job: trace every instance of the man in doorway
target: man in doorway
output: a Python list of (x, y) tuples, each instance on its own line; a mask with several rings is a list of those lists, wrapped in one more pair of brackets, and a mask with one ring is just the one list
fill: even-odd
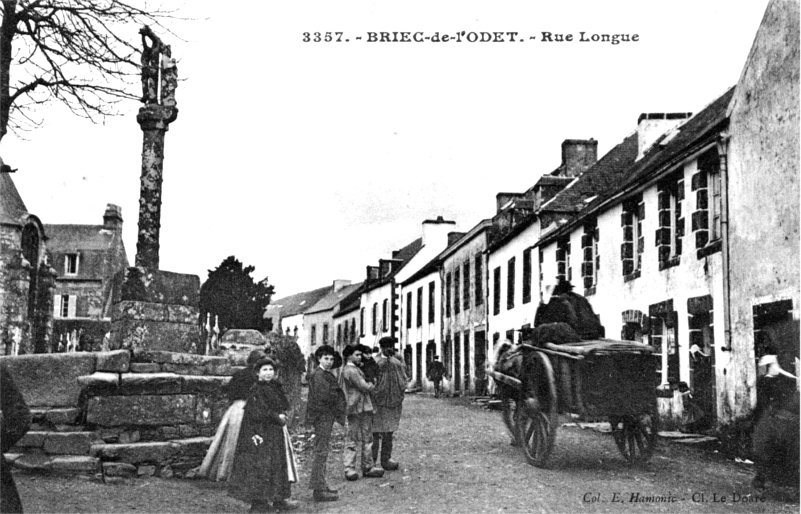
[(442, 378), (445, 376), (445, 368), (442, 362), (440, 362), (438, 355), (435, 355), (427, 373), (427, 378), (434, 383), (435, 396), (437, 399), (440, 395)]
[(380, 448), (381, 465), (384, 470), (397, 470), (399, 466), (398, 462), (392, 460), (393, 440), (393, 434), (398, 428), (401, 415), (405, 391), (408, 381), (405, 365), (395, 356), (395, 349), (396, 339), (392, 337), (383, 337), (378, 341), (382, 352), (376, 361), (379, 371), (377, 383), (373, 395), (375, 406), (375, 416), (373, 420), (373, 459), (377, 460)]

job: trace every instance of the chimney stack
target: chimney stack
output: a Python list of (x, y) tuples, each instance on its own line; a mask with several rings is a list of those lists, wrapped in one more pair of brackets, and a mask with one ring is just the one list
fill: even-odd
[(342, 289), (347, 286), (351, 285), (351, 281), (349, 280), (342, 279), (338, 279), (333, 281), (333, 292), (336, 292)]
[(683, 112), (681, 113), (643, 113), (639, 116), (637, 128), (638, 146), (638, 154), (636, 160), (640, 160), (659, 138), (692, 116), (691, 112)]
[(591, 166), (597, 162), (597, 141), (591, 138), (589, 140), (573, 139), (567, 139), (562, 142), (562, 157), (561, 176), (574, 177), (578, 176)]
[(103, 217), (104, 223), (104, 228), (111, 230), (122, 230), (123, 220), (121, 213), (121, 209), (119, 206), (112, 204), (107, 204), (107, 206)]
[(434, 220), (425, 220), (422, 224), (422, 246), (433, 246), (439, 248), (445, 248), (447, 244), (448, 233), (452, 231), (455, 227), (456, 223), (453, 221), (446, 220), (440, 215)]

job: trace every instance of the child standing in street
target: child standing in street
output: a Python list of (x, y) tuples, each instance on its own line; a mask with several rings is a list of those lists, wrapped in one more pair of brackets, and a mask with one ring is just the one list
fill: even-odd
[(370, 395), (375, 386), (367, 382), (359, 366), (362, 357), (362, 353), (357, 346), (346, 346), (343, 350), (343, 357), (346, 361), (339, 378), (339, 383), (344, 392), (346, 400), (346, 410), (348, 426), (347, 441), (343, 457), (345, 469), (345, 478), (350, 481), (358, 480), (358, 474), (356, 466), (358, 455), (361, 454), (361, 468), (363, 476), (369, 478), (379, 478), (383, 476), (385, 470), (374, 467), (374, 461), (372, 455), (372, 425), (373, 407)]
[(251, 389), (246, 403), (229, 486), (229, 494), (235, 498), (251, 503), (251, 511), (264, 512), (268, 510), (271, 502), (273, 508), (280, 510), (290, 510), (298, 507), (297, 502), (291, 500), (290, 477), (296, 480), (291, 445), (285, 428), (289, 403), (280, 383), (275, 380), (277, 364), (272, 358), (264, 358), (253, 365), (259, 379)]
[(314, 456), (310, 479), (310, 487), (313, 491), (313, 497), (315, 501), (334, 501), (338, 499), (338, 494), (336, 490), (329, 487), (326, 481), (326, 465), (328, 456), (330, 439), (335, 419), (345, 426), (345, 401), (344, 394), (338, 383), (336, 376), (331, 371), (337, 353), (331, 345), (323, 345), (315, 351), (315, 357), (320, 365), (311, 372), (308, 378), (308, 400), (306, 416), (306, 424), (313, 427), (314, 439)]

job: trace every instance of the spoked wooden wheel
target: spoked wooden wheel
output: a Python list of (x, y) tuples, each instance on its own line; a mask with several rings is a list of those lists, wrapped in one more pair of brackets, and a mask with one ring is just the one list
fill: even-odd
[(507, 428), (512, 439), (512, 444), (515, 446), (519, 446), (520, 442), (517, 431), (518, 407), (518, 402), (512, 398), (502, 398), (502, 416), (504, 423)]
[(656, 437), (658, 428), (656, 412), (635, 415), (615, 416), (610, 418), (610, 423), (614, 440), (620, 452), (629, 463), (633, 464), (645, 462), (652, 456), (656, 443)]
[(526, 369), (527, 381), (524, 387), (524, 399), (518, 404), (518, 439), (521, 443), (524, 454), (529, 464), (539, 467), (544, 467), (554, 447), (558, 420), (556, 388), (553, 369), (548, 356), (540, 352), (535, 352), (532, 357), (530, 369)]

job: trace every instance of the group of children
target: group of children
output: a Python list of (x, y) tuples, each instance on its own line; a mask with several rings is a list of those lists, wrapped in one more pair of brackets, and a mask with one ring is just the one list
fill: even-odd
[[(373, 360), (371, 350), (363, 345), (344, 347), (341, 359), (332, 346), (323, 345), (314, 353), (318, 366), (308, 374), (308, 397), (306, 423), (314, 432), (314, 445), (310, 484), (314, 501), (333, 501), (338, 499), (338, 492), (327, 485), (326, 468), (331, 436), (335, 421), (347, 427), (347, 441), (343, 457), (346, 480), (358, 480), (360, 468), (363, 478), (383, 477), (385, 470), (398, 470), (399, 464), (392, 459), (393, 433), (398, 427), (407, 380), (405, 367), (395, 356), (395, 338), (385, 337), (380, 340), (381, 353)], [(291, 498), (290, 484), (297, 481), (295, 457), (287, 427), (287, 412), (290, 406), (280, 382), (276, 379), (278, 364), (276, 359), (257, 349), (247, 359), (248, 368), (235, 373), (225, 391), (233, 403), (225, 414), (197, 475), (213, 480), (228, 480), (229, 495), (251, 504), (251, 511), (262, 512), (272, 508), (279, 510), (293, 510), (299, 505)], [(335, 375), (335, 370), (344, 360), (344, 365)]]

